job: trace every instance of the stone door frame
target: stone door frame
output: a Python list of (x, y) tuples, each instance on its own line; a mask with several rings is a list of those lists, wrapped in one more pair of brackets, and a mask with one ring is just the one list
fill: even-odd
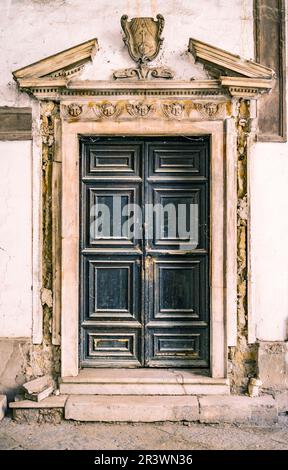
[[(40, 195), (37, 142), (41, 135), (42, 193), (42, 226), (44, 237), (39, 245), (37, 236), (40, 231), (38, 202), (34, 205), (33, 250), (34, 282), (33, 305), (33, 344), (43, 344), (43, 329), (45, 342), (51, 346), (61, 346), (62, 376), (78, 376), (78, 293), (79, 173), (79, 135), (133, 135), (146, 136), (209, 135), (211, 139), (211, 261), (211, 377), (227, 377), (227, 360), (228, 346), (237, 346), (237, 314), (246, 320), (248, 342), (255, 342), (249, 304), (249, 189), (249, 154), (257, 128), (257, 98), (273, 89), (276, 74), (271, 69), (192, 38), (189, 39), (188, 52), (206, 68), (209, 79), (178, 81), (174, 80), (124, 79), (104, 81), (80, 80), (76, 77), (98, 49), (98, 42), (95, 38), (15, 71), (13, 75), (21, 90), (31, 93), (41, 104), (41, 120), (35, 119), (33, 154), (34, 167), (33, 186), (34, 196)], [(48, 317), (48, 323), (52, 322), (51, 337), (46, 333), (47, 317), (37, 301), (41, 295), (37, 281), (38, 270), (52, 278), (50, 297), (43, 302), (50, 308), (53, 302), (52, 318)], [(49, 244), (51, 235), (52, 231), (52, 249)]]
[[(136, 136), (175, 136), (179, 135), (194, 136), (209, 135), (211, 140), (211, 201), (210, 218), (211, 224), (210, 269), (211, 321), (210, 325), (211, 377), (227, 377), (227, 345), (235, 342), (236, 312), (237, 279), (236, 264), (237, 244), (236, 240), (237, 184), (236, 172), (237, 164), (236, 128), (234, 118), (226, 116), (227, 103), (222, 99), (221, 105), (225, 118), (206, 119), (202, 117), (195, 120), (187, 119), (168, 119), (163, 115), (161, 119), (159, 114), (153, 118), (143, 118), (136, 115), (124, 118), (91, 120), (85, 116), (74, 118), (68, 112), (75, 112), (78, 105), (82, 115), (84, 107), (102, 106), (108, 103), (102, 99), (98, 101), (77, 100), (77, 102), (66, 100), (61, 102), (62, 123), (61, 127), (62, 155), (62, 216), (61, 319), (61, 376), (77, 376), (79, 371), (78, 341), (79, 327), (79, 154), (79, 135), (100, 135), (115, 136), (119, 135)], [(153, 98), (153, 109), (159, 109), (165, 105), (172, 105), (171, 99), (166, 100)], [(111, 105), (124, 107), (134, 101), (121, 102), (113, 100)], [(193, 106), (192, 102), (179, 100), (183, 107)]]

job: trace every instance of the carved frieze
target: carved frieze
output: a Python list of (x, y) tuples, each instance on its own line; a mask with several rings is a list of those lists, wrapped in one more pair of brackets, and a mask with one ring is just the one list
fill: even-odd
[(96, 120), (128, 120), (141, 118), (179, 120), (203, 120), (224, 119), (227, 114), (225, 102), (199, 101), (195, 102), (192, 100), (169, 100), (133, 101), (129, 100), (109, 101), (100, 101), (85, 103), (78, 103), (74, 102), (61, 107), (61, 115), (63, 119), (73, 122), (77, 120), (91, 121)]

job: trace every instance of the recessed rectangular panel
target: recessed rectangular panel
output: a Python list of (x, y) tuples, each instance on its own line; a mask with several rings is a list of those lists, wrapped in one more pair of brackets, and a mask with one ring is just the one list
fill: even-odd
[(86, 152), (86, 172), (87, 176), (94, 176), (95, 178), (108, 177), (113, 178), (138, 177), (140, 176), (141, 144), (126, 144), (123, 142), (108, 140), (106, 143), (104, 142), (97, 144), (92, 144)]
[(153, 240), (149, 240), (150, 245), (163, 249), (172, 247), (180, 249), (187, 247), (189, 250), (208, 249), (209, 237), (208, 239), (207, 202), (205, 191), (205, 183), (196, 185), (191, 183), (191, 185), (181, 185), (177, 184), (174, 188), (154, 185), (150, 189), (150, 199), (153, 206)]
[(140, 278), (140, 258), (130, 257), (129, 261), (126, 257), (107, 256), (106, 259), (94, 259), (86, 260), (87, 265), (86, 270), (89, 281), (84, 290), (85, 312), (84, 321), (98, 321), (102, 319), (114, 321), (123, 320), (139, 320), (140, 309), (139, 302), (141, 297)]
[(129, 312), (129, 293), (131, 281), (129, 283), (129, 269), (126, 267), (99, 267), (95, 273), (95, 312), (105, 312), (110, 311)]
[(183, 178), (200, 177), (207, 177), (208, 168), (207, 167), (207, 149), (204, 147), (196, 143), (182, 142), (172, 144), (169, 142), (164, 142), (161, 144), (155, 144), (151, 143), (149, 146), (149, 176), (164, 179), (166, 178), (173, 179), (173, 177), (177, 179), (182, 176)]
[(116, 334), (92, 333), (88, 333), (89, 339), (89, 356), (98, 355), (121, 356), (127, 355), (128, 356), (133, 357), (135, 353), (135, 347), (134, 334)]
[(165, 318), (169, 319), (182, 318), (199, 318), (199, 299), (200, 279), (199, 272), (200, 264), (196, 262), (184, 263), (156, 263), (155, 296), (155, 318)]
[(98, 326), (97, 330), (86, 330), (84, 339), (85, 343), (84, 348), (85, 354), (85, 358), (89, 366), (89, 361), (93, 361), (97, 365), (104, 365), (110, 362), (115, 362), (115, 366), (131, 362), (139, 366), (140, 344), (140, 331), (134, 329), (126, 330), (116, 329), (112, 327), (109, 332)]
[(199, 340), (200, 334), (181, 334), (179, 335), (155, 335), (154, 350), (155, 356), (160, 355), (165, 355), (165, 357), (170, 355), (175, 356), (181, 356), (188, 357), (199, 358), (200, 341)]
[(201, 328), (197, 329), (192, 327), (190, 328), (163, 328), (161, 332), (157, 328), (151, 335), (148, 340), (150, 350), (148, 362), (148, 365), (152, 367), (169, 367), (174, 364), (177, 367), (193, 366), (204, 367), (208, 365), (207, 345), (208, 339), (208, 332), (206, 328)]
[(132, 187), (129, 185), (123, 185), (114, 183), (106, 187), (97, 185), (85, 185), (84, 197), (87, 199), (84, 202), (84, 211), (86, 214), (85, 232), (86, 246), (104, 246), (135, 246), (142, 234), (142, 222), (141, 213), (134, 210), (135, 203), (139, 208), (140, 200), (140, 189), (137, 183)]

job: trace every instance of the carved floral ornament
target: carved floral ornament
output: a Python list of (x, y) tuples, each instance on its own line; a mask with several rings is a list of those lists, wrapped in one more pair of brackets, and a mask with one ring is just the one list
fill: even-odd
[(202, 103), (189, 100), (181, 101), (171, 101), (165, 102), (159, 101), (155, 102), (145, 101), (133, 101), (101, 102), (85, 104), (72, 103), (67, 105), (62, 105), (62, 117), (66, 120), (74, 121), (81, 120), (111, 120), (119, 118), (124, 120), (134, 118), (134, 119), (149, 118), (155, 119), (164, 118), (172, 120), (190, 119), (195, 120), (200, 119), (204, 120), (223, 119), (226, 114), (226, 102), (214, 102), (210, 101)]

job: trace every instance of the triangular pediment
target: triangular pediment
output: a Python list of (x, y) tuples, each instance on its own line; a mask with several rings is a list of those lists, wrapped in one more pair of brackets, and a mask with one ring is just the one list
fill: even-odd
[(91, 61), (94, 54), (98, 48), (98, 43), (96, 38), (94, 38), (56, 54), (45, 58), (32, 64), (17, 70), (12, 73), (16, 81), (22, 86), (27, 86), (30, 81), (41, 79), (41, 82), (44, 83), (46, 79), (52, 82), (64, 80), (78, 74), (87, 62)]
[(194, 57), (196, 62), (201, 62), (211, 77), (216, 78), (223, 76), (237, 77), (267, 79), (273, 79), (275, 75), (274, 71), (272, 69), (250, 60), (244, 59), (239, 56), (190, 37), (188, 50)]

